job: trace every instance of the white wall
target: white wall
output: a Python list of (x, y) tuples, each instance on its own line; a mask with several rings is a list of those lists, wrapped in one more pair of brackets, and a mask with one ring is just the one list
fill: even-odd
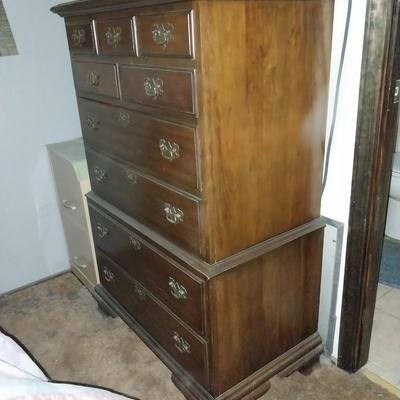
[(68, 259), (45, 145), (52, 142), (67, 140), (81, 135), (64, 26), (62, 19), (48, 10), (59, 0), (3, 0), (19, 53), (17, 56), (0, 57), (0, 198), (0, 294), (57, 273), (69, 267)]
[[(339, 101), (337, 117), (332, 147), (328, 179), (325, 191), (322, 198), (321, 214), (325, 216), (340, 222), (344, 223), (344, 237), (341, 256), (338, 299), (336, 311), (337, 318), (333, 356), (337, 358), (338, 336), (340, 325), (340, 314), (341, 310), (345, 255), (346, 249), (353, 166), (355, 139), (358, 105), (361, 65), (366, 7), (366, 0), (353, 1), (353, 8), (344, 68)], [(346, 0), (335, 1), (335, 10), (332, 53), (329, 115), (327, 120), (331, 121), (334, 93), (346, 16)], [(332, 262), (322, 265), (325, 270), (333, 267)], [(333, 257), (324, 257), (328, 262)], [(329, 134), (329, 121), (327, 134)], [(335, 250), (333, 245), (331, 251)]]

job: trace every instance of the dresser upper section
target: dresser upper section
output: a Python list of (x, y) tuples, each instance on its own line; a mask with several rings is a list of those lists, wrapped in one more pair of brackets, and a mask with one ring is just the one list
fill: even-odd
[[(96, 170), (91, 171), (95, 184), (100, 170), (105, 178), (100, 186), (92, 185), (94, 191), (126, 212), (195, 254), (212, 263), (317, 218), (320, 210), (321, 184), (328, 92), (333, 2), (328, 0), (249, 0), (145, 1), (91, 0), (70, 3), (54, 7), (53, 11), (65, 17), (68, 40), (85, 144), (103, 155), (90, 153)], [(124, 163), (132, 167), (137, 177), (134, 196), (125, 188), (126, 169)]]

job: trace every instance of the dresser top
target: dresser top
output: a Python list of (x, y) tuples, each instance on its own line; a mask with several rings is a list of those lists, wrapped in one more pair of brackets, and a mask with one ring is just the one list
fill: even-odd
[(181, 2), (183, 0), (78, 0), (60, 4), (51, 8), (51, 11), (62, 16), (71, 16), (94, 12), (125, 9), (130, 8), (134, 8), (152, 5), (157, 5)]

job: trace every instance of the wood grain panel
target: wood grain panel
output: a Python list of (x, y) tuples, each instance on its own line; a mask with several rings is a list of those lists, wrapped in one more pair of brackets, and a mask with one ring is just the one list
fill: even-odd
[(216, 277), (210, 281), (211, 332), (213, 347), (213, 394), (218, 395), (226, 390), (317, 331), (322, 249), (323, 231), (319, 230), (275, 250)]
[(209, 261), (219, 260), (254, 244), (298, 226), (319, 216), (320, 209), (322, 165), (323, 160), (329, 74), (331, 33), (333, 9), (333, 1), (200, 1), (195, 3), (200, 28), (197, 33), (200, 39), (196, 52), (201, 54), (201, 63), (198, 71), (200, 139), (203, 151), (202, 176), (208, 178), (204, 181), (205, 205), (203, 219), (208, 228), (208, 237), (204, 244), (203, 251)]

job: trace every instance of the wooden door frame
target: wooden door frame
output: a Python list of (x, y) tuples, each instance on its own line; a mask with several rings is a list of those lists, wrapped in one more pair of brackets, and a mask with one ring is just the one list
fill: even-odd
[(397, 127), (398, 104), (394, 104), (395, 81), (400, 78), (400, 47), (399, 10), (400, 0), (368, 0), (367, 5), (363, 52), (355, 151), (346, 257), (338, 357), (338, 366), (350, 372), (355, 372), (366, 363), (368, 359), (378, 281), (392, 166), (392, 154), (395, 149), (395, 142)]

